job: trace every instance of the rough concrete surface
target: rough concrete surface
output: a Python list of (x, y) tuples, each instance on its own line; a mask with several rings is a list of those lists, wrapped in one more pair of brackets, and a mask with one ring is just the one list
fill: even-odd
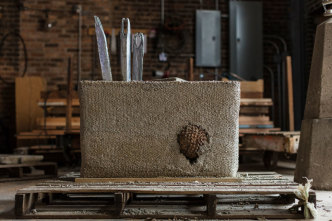
[(295, 182), (303, 182), (303, 176), (313, 180), (313, 187), (317, 189), (332, 190), (332, 118), (329, 119), (308, 119), (302, 121), (302, 126), (300, 143), (300, 147), (298, 151), (297, 160), (297, 166), (295, 174)]
[(317, 189), (323, 189), (332, 190), (332, 131), (332, 17), (317, 27), (314, 50), (313, 55), (305, 110), (304, 119), (302, 122), (299, 148), (297, 158), (297, 164), (295, 176), (295, 181), (299, 182), (303, 182), (303, 177), (307, 177), (313, 180), (313, 187)]
[[(93, 81), (82, 81), (80, 91), (81, 117), (81, 140), (82, 160), (81, 177), (151, 177), (166, 176), (170, 177), (187, 176), (202, 176), (231, 177), (235, 176), (238, 168), (238, 121), (240, 98), (240, 85), (236, 82), (115, 82)], [(200, 126), (210, 135), (209, 151), (198, 157), (196, 162), (192, 163), (181, 153), (177, 137), (182, 128), (190, 123)]]
[(305, 110), (304, 119), (331, 118), (332, 118), (332, 54), (332, 19), (330, 19), (325, 22), (321, 24), (317, 27), (315, 42), (310, 75), (308, 87), (307, 97)]

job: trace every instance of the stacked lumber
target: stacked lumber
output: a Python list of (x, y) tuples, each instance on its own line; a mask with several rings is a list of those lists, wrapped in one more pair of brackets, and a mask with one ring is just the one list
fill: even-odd
[(273, 107), (273, 102), (271, 98), (263, 98), (264, 92), (264, 80), (258, 80), (256, 81), (241, 81), (241, 97), (239, 122), (240, 134), (246, 133), (257, 132), (261, 132), (278, 131), (279, 129), (274, 127), (274, 122), (270, 118), (270, 112)]
[[(40, 91), (39, 99), (35, 100), (35, 106), (41, 110), (44, 114), (35, 118), (35, 124), (36, 126), (33, 130), (20, 132), (16, 136), (18, 143), (19, 149), (25, 147), (25, 153), (32, 154), (38, 154), (43, 155), (45, 160), (59, 163), (72, 162), (72, 155), (74, 154), (76, 159), (80, 157), (75, 155), (78, 149), (79, 151), (79, 128), (80, 130), (79, 106), (78, 93), (72, 89), (71, 94), (71, 99), (68, 101), (68, 92), (66, 89), (51, 91)], [(71, 102), (71, 109), (68, 113), (68, 102)]]

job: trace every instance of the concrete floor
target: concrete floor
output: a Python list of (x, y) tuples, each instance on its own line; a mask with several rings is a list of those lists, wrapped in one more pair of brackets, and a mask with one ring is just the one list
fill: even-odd
[[(0, 219), (14, 219), (14, 197), (17, 190), (40, 182), (43, 180), (29, 180), (31, 181), (8, 182), (0, 183)], [(319, 217), (315, 220), (323, 221), (328, 220), (332, 221), (332, 191), (316, 191), (317, 197), (317, 208), (319, 213)], [(279, 162), (278, 167), (275, 171), (281, 174), (292, 180), (293, 178), (295, 163), (291, 162)], [(265, 171), (264, 166), (259, 162), (252, 162), (250, 163), (241, 164), (240, 169), (242, 171)], [(60, 174), (66, 173), (71, 170), (66, 169), (64, 170), (60, 170)]]

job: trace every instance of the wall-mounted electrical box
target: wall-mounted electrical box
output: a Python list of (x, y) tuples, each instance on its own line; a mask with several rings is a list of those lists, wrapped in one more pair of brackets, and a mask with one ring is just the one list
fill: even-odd
[(201, 67), (221, 67), (221, 15), (220, 11), (214, 10), (197, 10), (196, 13), (196, 66)]

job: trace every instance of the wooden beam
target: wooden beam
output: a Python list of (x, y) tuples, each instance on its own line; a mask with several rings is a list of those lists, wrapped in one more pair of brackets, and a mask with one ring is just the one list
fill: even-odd
[(189, 59), (189, 72), (188, 81), (194, 81), (194, 60), (191, 56)]
[(42, 117), (44, 113), (42, 108), (38, 107), (36, 104), (39, 100), (41, 91), (46, 89), (46, 80), (40, 77), (33, 76), (31, 77), (19, 77), (15, 78), (15, 106), (16, 112), (16, 133), (19, 133), (23, 131), (30, 131), (36, 128), (36, 118)]
[(75, 182), (78, 183), (113, 183), (134, 182), (155, 182), (159, 183), (168, 182), (194, 182), (196, 181), (201, 182), (209, 182), (213, 183), (226, 182), (241, 182), (241, 178), (231, 178), (227, 177), (223, 178), (207, 177), (183, 177), (179, 178), (163, 177), (159, 177), (155, 178), (75, 178)]
[(288, 97), (288, 107), (289, 125), (289, 129), (290, 131), (294, 131), (294, 112), (293, 95), (293, 87), (292, 70), (292, 61), (290, 56), (288, 56), (286, 57), (287, 67), (287, 79)]
[(66, 118), (66, 130), (69, 131), (72, 129), (72, 96), (73, 78), (71, 68), (71, 58), (69, 58), (68, 61), (68, 68), (67, 85), (67, 95)]
[(210, 218), (214, 218), (216, 215), (217, 199), (216, 195), (206, 194), (208, 195), (205, 195), (207, 206), (207, 216)]

